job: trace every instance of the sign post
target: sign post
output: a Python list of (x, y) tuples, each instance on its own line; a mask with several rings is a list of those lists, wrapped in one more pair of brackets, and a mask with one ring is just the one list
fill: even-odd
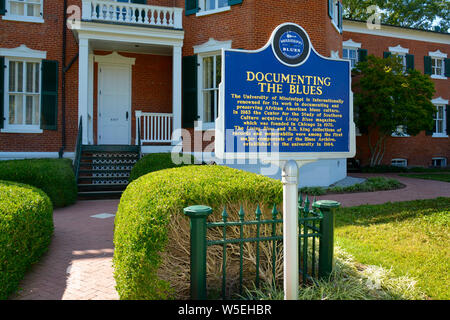
[(237, 160), (252, 159), (275, 164), (282, 169), (283, 198), (284, 276), (285, 299), (294, 300), (298, 298), (299, 275), (298, 238), (298, 177), (299, 169), (302, 165), (322, 159), (333, 159), (350, 158), (355, 155), (355, 126), (353, 122), (353, 96), (351, 90), (351, 68), (349, 60), (335, 59), (321, 56), (313, 47), (306, 31), (295, 23), (283, 23), (274, 30), (268, 43), (261, 49), (253, 51), (231, 49), (222, 51), (222, 82), (219, 86), (219, 116), (216, 121), (215, 156), (229, 164)]

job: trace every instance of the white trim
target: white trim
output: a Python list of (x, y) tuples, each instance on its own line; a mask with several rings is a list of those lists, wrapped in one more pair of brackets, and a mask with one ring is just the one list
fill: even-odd
[(361, 43), (354, 42), (352, 39), (350, 39), (346, 41), (343, 41), (342, 46), (343, 44), (343, 47), (357, 48), (361, 48)]
[(14, 48), (0, 48), (0, 56), (9, 57), (19, 58), (36, 59), (46, 59), (47, 55), (47, 52), (45, 51), (34, 50), (29, 48), (24, 44), (23, 44), (18, 47)]
[(395, 46), (397, 47), (390, 47), (388, 48), (391, 53), (396, 54), (409, 54), (409, 50), (408, 48), (404, 48), (400, 45)]
[(382, 25), (380, 29), (375, 29), (371, 30), (367, 27), (366, 22), (361, 22), (346, 20), (344, 20), (343, 24), (343, 28), (344, 32), (350, 32), (366, 34), (380, 36), (405, 39), (419, 41), (430, 42), (435, 43), (450, 44), (450, 35), (448, 34), (411, 29), (399, 27), (390, 26), (386, 26)]
[(210, 10), (200, 11), (196, 13), (197, 18), (198, 17), (205, 16), (213, 14), (215, 14), (223, 12), (230, 11), (231, 9), (230, 5), (225, 7), (221, 7), (216, 9)]
[(142, 153), (145, 154), (158, 153), (171, 152), (174, 147), (175, 146), (169, 145), (165, 146), (142, 146), (141, 149)]
[(431, 102), (436, 105), (447, 105), (449, 104), (449, 100), (446, 100), (441, 97), (437, 97), (439, 98), (432, 99)]
[(429, 52), (428, 55), (433, 58), (445, 58), (443, 59), (447, 58), (447, 54), (446, 53), (442, 53), (438, 48), (438, 50), (433, 52)]
[(94, 61), (100, 64), (113, 64), (117, 65), (117, 64), (130, 66), (135, 65), (136, 58), (125, 57), (115, 51), (108, 55), (94, 55)]
[(3, 17), (2, 15), (2, 20), (9, 21), (15, 21), (33, 23), (45, 23), (45, 20), (41, 17), (33, 17), (14, 15), (4, 15)]
[(26, 128), (26, 126), (25, 125), (21, 126), (9, 125), (14, 127), (12, 127), (1, 129), (0, 133), (17, 133), (34, 134), (38, 134), (43, 133), (43, 130), (42, 129), (34, 128)]
[(193, 47), (194, 49), (194, 54), (208, 54), (208, 55), (215, 51), (219, 52), (223, 49), (231, 49), (232, 45), (232, 40), (224, 41), (220, 41), (216, 40), (213, 38), (208, 38), (210, 39), (206, 42), (202, 44)]
[[(47, 158), (59, 158), (59, 153), (57, 152), (0, 152), (0, 161), (3, 160), (7, 160), (26, 159)], [(65, 154), (69, 155), (72, 153), (65, 153)]]

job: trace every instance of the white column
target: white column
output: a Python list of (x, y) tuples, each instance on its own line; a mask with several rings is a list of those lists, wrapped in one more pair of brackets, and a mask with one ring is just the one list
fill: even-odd
[[(173, 99), (172, 97), (173, 105), (172, 109), (173, 115), (173, 125), (172, 132), (178, 129), (182, 129), (182, 66), (182, 50), (181, 46), (173, 46), (173, 87), (172, 91)], [(173, 140), (171, 145), (175, 145), (179, 143), (179, 139), (178, 141)]]
[(89, 58), (89, 68), (88, 72), (89, 76), (89, 85), (88, 106), (88, 111), (87, 109), (88, 117), (88, 143), (90, 144), (94, 144), (93, 117), (94, 112), (93, 114), (94, 90), (94, 54), (93, 54), (90, 49)]
[(284, 166), (282, 170), (283, 196), (283, 233), (284, 269), (284, 300), (297, 300), (298, 298), (299, 283), (298, 240), (298, 186), (298, 167), (296, 161), (290, 160)]
[(83, 144), (88, 144), (88, 117), (89, 95), (89, 43), (88, 39), (79, 39), (79, 61), (78, 98), (78, 113), (79, 117), (82, 116), (82, 126), (83, 124), (82, 140)]

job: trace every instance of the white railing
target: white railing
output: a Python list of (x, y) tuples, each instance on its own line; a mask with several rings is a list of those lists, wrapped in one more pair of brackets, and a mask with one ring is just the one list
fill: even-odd
[(141, 25), (156, 26), (182, 29), (182, 15), (183, 9), (175, 7), (165, 7), (121, 2), (111, 1), (83, 0), (82, 5), (82, 19), (88, 21), (103, 21)]
[(140, 123), (141, 133), (141, 143), (170, 143), (172, 138), (173, 118), (173, 114), (165, 113), (145, 113), (140, 111), (136, 111), (136, 143), (138, 143), (138, 123)]

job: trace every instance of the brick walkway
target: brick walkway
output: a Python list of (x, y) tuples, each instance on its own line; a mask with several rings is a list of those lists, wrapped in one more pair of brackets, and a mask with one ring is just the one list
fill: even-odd
[[(98, 201), (79, 201), (71, 207), (55, 210), (54, 215), (55, 231), (53, 239), (49, 249), (40, 262), (33, 266), (21, 283), (19, 293), (10, 298), (17, 299), (60, 300), (64, 299), (75, 300), (100, 299), (105, 300), (118, 299), (113, 276), (112, 260), (113, 250), (113, 235), (114, 217), (107, 217), (103, 219), (95, 218), (90, 216), (105, 213), (115, 214), (119, 200), (100, 200)], [(441, 196), (450, 197), (450, 183), (427, 180), (405, 178), (390, 174), (383, 176), (394, 177), (408, 187), (398, 190), (367, 193), (344, 194), (329, 195), (317, 198), (325, 198), (341, 202), (343, 206), (351, 206), (363, 204), (372, 204), (419, 199), (435, 198)], [(352, 176), (360, 177), (381, 176), (368, 174), (352, 174)]]
[(80, 300), (101, 299), (107, 300), (118, 299), (118, 295), (114, 288), (115, 284), (112, 265), (113, 247), (113, 236), (114, 216), (101, 219), (90, 216), (104, 213), (115, 214), (117, 210), (119, 200), (100, 200), (96, 201), (78, 201), (75, 205), (65, 208), (54, 210), (54, 219), (55, 231), (49, 250), (43, 257), (40, 262), (33, 266), (21, 283), (19, 292), (11, 299), (42, 300)]

